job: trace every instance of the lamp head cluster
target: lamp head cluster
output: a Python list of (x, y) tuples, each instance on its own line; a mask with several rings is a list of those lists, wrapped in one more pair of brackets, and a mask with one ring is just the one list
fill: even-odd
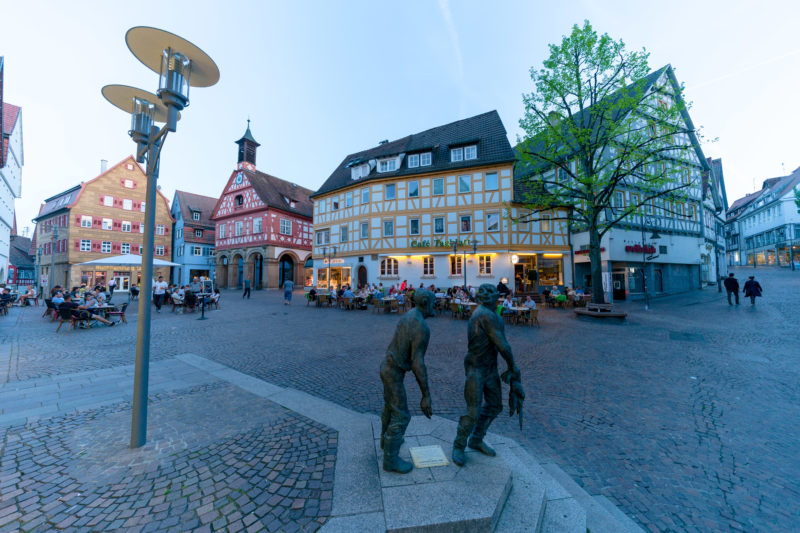
[(126, 85), (107, 85), (102, 90), (102, 94), (110, 103), (131, 114), (131, 128), (128, 133), (137, 144), (140, 163), (144, 161), (144, 148), (149, 144), (151, 132), (155, 122), (165, 122), (167, 131), (175, 132), (181, 111), (189, 105), (189, 90), (190, 86), (205, 87), (213, 86), (219, 79), (219, 69), (208, 55), (192, 43), (172, 33), (152, 27), (137, 26), (126, 32), (126, 42), (132, 54), (146, 66), (159, 75), (159, 86), (156, 94)]

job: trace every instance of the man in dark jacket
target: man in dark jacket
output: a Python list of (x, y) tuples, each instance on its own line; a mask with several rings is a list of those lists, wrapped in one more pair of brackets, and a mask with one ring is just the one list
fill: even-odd
[(749, 276), (748, 282), (745, 282), (743, 290), (745, 296), (750, 297), (751, 301), (751, 305), (755, 305), (755, 298), (762, 296), (762, 289), (759, 283), (755, 281), (754, 276)]
[(738, 294), (739, 286), (738, 280), (735, 278), (733, 273), (730, 273), (728, 278), (724, 279), (724, 285), (727, 293), (727, 297), (729, 305), (733, 305), (731, 300), (731, 296), (734, 295), (736, 305), (739, 305), (739, 298)]

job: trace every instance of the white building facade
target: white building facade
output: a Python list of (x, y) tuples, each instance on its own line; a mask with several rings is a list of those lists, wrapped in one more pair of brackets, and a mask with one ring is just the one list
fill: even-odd
[(22, 117), (21, 108), (3, 101), (3, 57), (0, 57), (0, 224), (0, 280), (5, 281), (8, 270), (11, 232), (14, 224), (14, 215), (15, 211), (14, 202), (21, 194), (22, 165), (24, 165), (23, 146)]
[(795, 190), (800, 189), (800, 167), (790, 175), (765, 180), (760, 191), (746, 196), (736, 201), (727, 212), (726, 233), (729, 249), (727, 260), (729, 265), (770, 265), (791, 267), (794, 262), (794, 268), (800, 267), (800, 214), (795, 203)]
[(515, 222), (522, 209), (515, 203), (514, 154), (499, 116), (494, 111), (412, 135), (347, 156), (312, 198), (314, 202), (313, 266), (307, 271), (313, 285), (323, 289), (348, 284), (355, 287), (369, 283), (393, 285), (406, 281), (408, 285), (444, 288), (455, 286), (505, 283), (516, 292), (532, 292), (543, 286), (571, 284), (571, 267), (566, 224), (556, 213), (544, 213), (523, 224)]

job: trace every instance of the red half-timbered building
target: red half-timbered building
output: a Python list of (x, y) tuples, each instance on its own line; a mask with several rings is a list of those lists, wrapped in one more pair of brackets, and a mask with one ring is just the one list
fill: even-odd
[(231, 288), (242, 287), (245, 279), (249, 279), (254, 288), (277, 288), (290, 278), (299, 288), (304, 282), (304, 264), (311, 254), (313, 204), (308, 196), (313, 192), (295, 184), (256, 170), (256, 150), (259, 145), (252, 136), (249, 126), (243, 137), (235, 143), (239, 146), (237, 167), (229, 177), (211, 217), (216, 226), (215, 247), (216, 279), (218, 286)]

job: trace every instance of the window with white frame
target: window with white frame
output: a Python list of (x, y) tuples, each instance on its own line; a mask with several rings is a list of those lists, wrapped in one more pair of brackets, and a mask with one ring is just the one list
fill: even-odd
[(384, 237), (390, 237), (394, 235), (394, 229), (393, 220), (384, 220), (383, 223), (383, 233)]
[(140, 209), (141, 212), (145, 212), (146, 210), (146, 202), (141, 202)]
[(471, 175), (459, 175), (458, 178), (458, 193), (469, 193), (471, 189)]
[(262, 231), (262, 219), (261, 217), (257, 217), (253, 219), (253, 233), (256, 234), (260, 234)]
[(159, 235), (164, 235), (165, 233), (165, 227), (166, 226), (158, 224), (160, 225), (156, 225), (156, 234)]
[(547, 214), (541, 214), (540, 217), (540, 232), (544, 233), (548, 233), (552, 231), (551, 224), (551, 215)]
[(128, 254), (130, 253), (131, 245), (130, 243), (121, 243), (120, 250), (121, 254)]
[(461, 215), (460, 218), (460, 233), (468, 233), (472, 231), (471, 223), (471, 219), (472, 219), (471, 215)]
[(435, 274), (434, 265), (434, 256), (425, 256), (423, 259), (423, 275), (427, 276), (431, 276)]
[(365, 204), (369, 203), (370, 193), (369, 194), (369, 189), (368, 187), (361, 189), (361, 204)]
[(113, 220), (109, 218), (103, 218), (102, 221), (102, 229), (105, 230), (112, 230), (113, 228)]
[(414, 218), (409, 220), (409, 231), (410, 235), (419, 235), (420, 233), (420, 221), (418, 218)]
[(121, 230), (124, 232), (131, 232), (132, 226), (130, 221), (122, 221), (121, 226)]
[(419, 197), (419, 182), (415, 180), (408, 182), (408, 197), (410, 198), (414, 198)]
[(385, 192), (384, 199), (388, 200), (392, 200), (396, 198), (396, 185), (394, 184), (386, 184), (385, 187)]
[(398, 267), (398, 263), (397, 259), (391, 258), (386, 258), (380, 261), (380, 276), (397, 276), (399, 271)]
[(109, 253), (111, 252), (112, 244), (110, 241), (102, 241), (101, 246), (101, 252), (104, 253)]
[(340, 242), (344, 243), (348, 241), (348, 227), (347, 225), (343, 225), (341, 226), (340, 227)]
[(498, 190), (499, 187), (498, 176), (497, 172), (489, 172), (491, 173), (486, 173), (485, 178), (485, 190), (490, 191), (494, 190)]
[(200, 219), (200, 212), (196, 211), (193, 211), (192, 214), (192, 219), (195, 221), (199, 221)]
[(326, 212), (326, 204), (327, 200), (323, 200), (321, 201), (315, 202), (318, 207), (318, 214), (322, 214)]
[(352, 191), (345, 193), (345, 207), (352, 207), (353, 203), (353, 195)]
[(464, 157), (464, 151), (462, 147), (458, 147), (460, 148), (453, 148), (450, 152), (451, 162), (459, 162), (463, 161)]
[(441, 234), (445, 232), (445, 221), (444, 217), (434, 217), (433, 222), (433, 232), (436, 234)]
[(139, 229), (139, 233), (144, 233), (144, 229), (145, 225), (143, 222), (138, 224)]
[(432, 156), (431, 152), (426, 152), (419, 154), (420, 158), (420, 166), (430, 166), (432, 163)]
[(192, 248), (193, 256), (202, 256), (202, 247), (198, 246), (193, 246)]
[(113, 206), (113, 200), (114, 200), (113, 196), (109, 196), (107, 195), (103, 197), (103, 205), (106, 206)]
[(433, 195), (444, 195), (445, 190), (444, 183), (444, 178), (433, 178)]
[(495, 232), (500, 230), (500, 215), (497, 211), (493, 213), (488, 213), (486, 221), (486, 230), (491, 232)]
[(419, 166), (419, 154), (412, 154), (408, 156), (407, 163), (408, 168), (415, 168)]
[(465, 146), (464, 149), (464, 160), (472, 160), (477, 159), (477, 146), (475, 145), (471, 145), (469, 146)]
[(132, 210), (133, 206), (132, 200), (130, 199), (123, 199), (123, 209), (126, 210)]
[(194, 232), (194, 237), (198, 238), (202, 238), (203, 235), (203, 231), (199, 229), (195, 229)]
[(243, 222), (241, 221), (236, 221), (235, 224), (235, 236), (241, 236), (243, 233)]
[(87, 252), (91, 251), (91, 240), (87, 239), (82, 239), (80, 242), (80, 251), (83, 252)]
[(123, 183), (124, 187), (127, 188), (134, 188), (134, 181), (130, 179), (125, 179)]
[(395, 171), (397, 167), (397, 159), (389, 159), (385, 160), (379, 162), (379, 171), (380, 173)]
[(85, 215), (81, 216), (81, 227), (87, 228), (91, 228), (92, 226), (92, 217), (90, 216)]
[(165, 250), (164, 246), (156, 246), (155, 255), (162, 256), (164, 255), (165, 251)]
[(479, 275), (491, 275), (492, 271), (492, 257), (489, 255), (479, 255)]
[(625, 201), (624, 192), (620, 191), (616, 191), (615, 194), (615, 203), (614, 207), (621, 209), (625, 207)]
[(450, 275), (462, 275), (462, 256), (458, 255), (450, 255)]
[(224, 225), (220, 225), (219, 228), (219, 234), (221, 239), (225, 238), (226, 230), (226, 226)]
[(288, 219), (280, 219), (280, 225), (279, 230), (280, 234), (287, 235), (292, 235), (292, 220)]
[(316, 233), (316, 245), (326, 245), (330, 243), (330, 232), (329, 228), (324, 230), (318, 230)]
[(178, 247), (177, 249), (176, 247), (175, 253), (177, 257), (181, 257), (184, 255), (183, 252), (183, 247)]
[(361, 222), (360, 225), (360, 235), (361, 239), (368, 239), (369, 237), (369, 226), (368, 222)]

